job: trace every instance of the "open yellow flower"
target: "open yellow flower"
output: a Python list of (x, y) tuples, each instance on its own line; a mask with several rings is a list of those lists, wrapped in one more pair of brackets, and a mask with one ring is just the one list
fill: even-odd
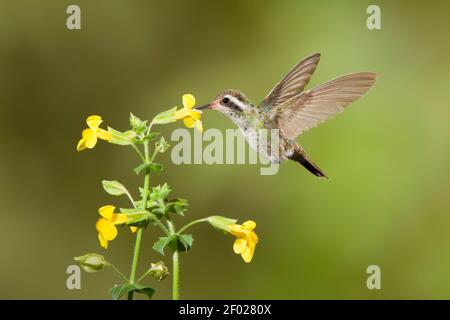
[(98, 233), (98, 237), (100, 242), (100, 244), (103, 248), (107, 249), (108, 245), (108, 242), (114, 240), (118, 234), (116, 226), (122, 224), (126, 223), (128, 218), (125, 214), (118, 214), (114, 213), (115, 207), (111, 205), (102, 206), (98, 211), (102, 218), (99, 219), (96, 224), (96, 229)]
[(86, 148), (91, 149), (97, 144), (98, 138), (103, 140), (110, 141), (112, 137), (110, 133), (104, 129), (98, 128), (102, 122), (102, 117), (95, 115), (91, 115), (93, 116), (88, 117), (86, 121), (89, 128), (85, 129), (82, 133), (82, 137), (78, 143), (77, 148), (77, 152), (86, 149)]
[(183, 108), (175, 112), (175, 116), (176, 120), (183, 119), (184, 124), (189, 128), (195, 128), (201, 132), (203, 132), (203, 128), (201, 120), (201, 112), (193, 109), (195, 103), (195, 99), (193, 95), (189, 94), (184, 94), (182, 98)]
[(258, 238), (257, 234), (253, 231), (256, 227), (256, 223), (250, 220), (245, 222), (241, 225), (237, 224), (229, 224), (230, 231), (229, 232), (233, 235), (237, 237), (233, 245), (233, 249), (236, 254), (240, 254), (243, 259), (246, 263), (250, 263), (253, 257), (255, 248), (258, 242)]

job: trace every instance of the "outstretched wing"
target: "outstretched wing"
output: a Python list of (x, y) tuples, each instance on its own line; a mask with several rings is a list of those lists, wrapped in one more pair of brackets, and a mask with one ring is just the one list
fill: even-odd
[(272, 110), (271, 117), (278, 125), (282, 134), (289, 139), (294, 139), (303, 132), (331, 118), (335, 115), (343, 111), (348, 105), (357, 100), (372, 87), (376, 80), (377, 75), (375, 73), (365, 72), (363, 73), (356, 73), (343, 76), (325, 83), (316, 87), (311, 90), (304, 92), (292, 98), (288, 101)]
[(260, 104), (260, 107), (265, 107), (272, 108), (285, 102), (302, 92), (307, 83), (309, 82), (312, 75), (313, 74), (320, 59), (320, 53), (316, 53), (304, 59), (294, 66), (288, 74), (277, 84)]

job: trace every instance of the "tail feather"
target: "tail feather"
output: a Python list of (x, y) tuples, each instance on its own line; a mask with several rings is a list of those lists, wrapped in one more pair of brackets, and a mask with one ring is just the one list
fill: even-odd
[(305, 151), (299, 146), (294, 151), (294, 153), (288, 158), (290, 159), (298, 162), (309, 171), (316, 176), (320, 177), (324, 177), (328, 179), (328, 177), (315, 163), (311, 161)]

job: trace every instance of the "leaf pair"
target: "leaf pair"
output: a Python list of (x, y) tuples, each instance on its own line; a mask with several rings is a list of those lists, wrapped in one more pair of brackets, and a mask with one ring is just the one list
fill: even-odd
[(108, 293), (111, 295), (113, 300), (117, 300), (119, 299), (126, 294), (130, 293), (131, 292), (135, 292), (146, 295), (149, 299), (151, 299), (155, 291), (153, 288), (137, 284), (132, 284), (126, 283), (128, 284), (116, 285), (109, 289)]
[(164, 251), (167, 246), (174, 251), (186, 251), (191, 248), (193, 243), (193, 239), (192, 235), (188, 234), (178, 235), (180, 234), (175, 234), (168, 237), (160, 237), (159, 240), (154, 243), (153, 249), (162, 255), (165, 255)]

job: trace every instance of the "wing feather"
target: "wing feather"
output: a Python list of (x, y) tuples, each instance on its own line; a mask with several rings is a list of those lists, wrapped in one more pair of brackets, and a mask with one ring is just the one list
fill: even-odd
[(357, 100), (372, 87), (376, 80), (377, 74), (368, 72), (356, 73), (343, 76), (325, 83), (305, 92), (300, 93), (271, 111), (272, 118), (277, 122), (282, 134), (289, 139), (296, 139), (297, 136), (306, 131), (331, 118), (342, 111), (353, 102)]
[(287, 75), (277, 84), (260, 104), (260, 107), (265, 107), (272, 108), (285, 102), (302, 92), (309, 81), (317, 66), (320, 60), (320, 53), (315, 53), (301, 61), (291, 69)]

